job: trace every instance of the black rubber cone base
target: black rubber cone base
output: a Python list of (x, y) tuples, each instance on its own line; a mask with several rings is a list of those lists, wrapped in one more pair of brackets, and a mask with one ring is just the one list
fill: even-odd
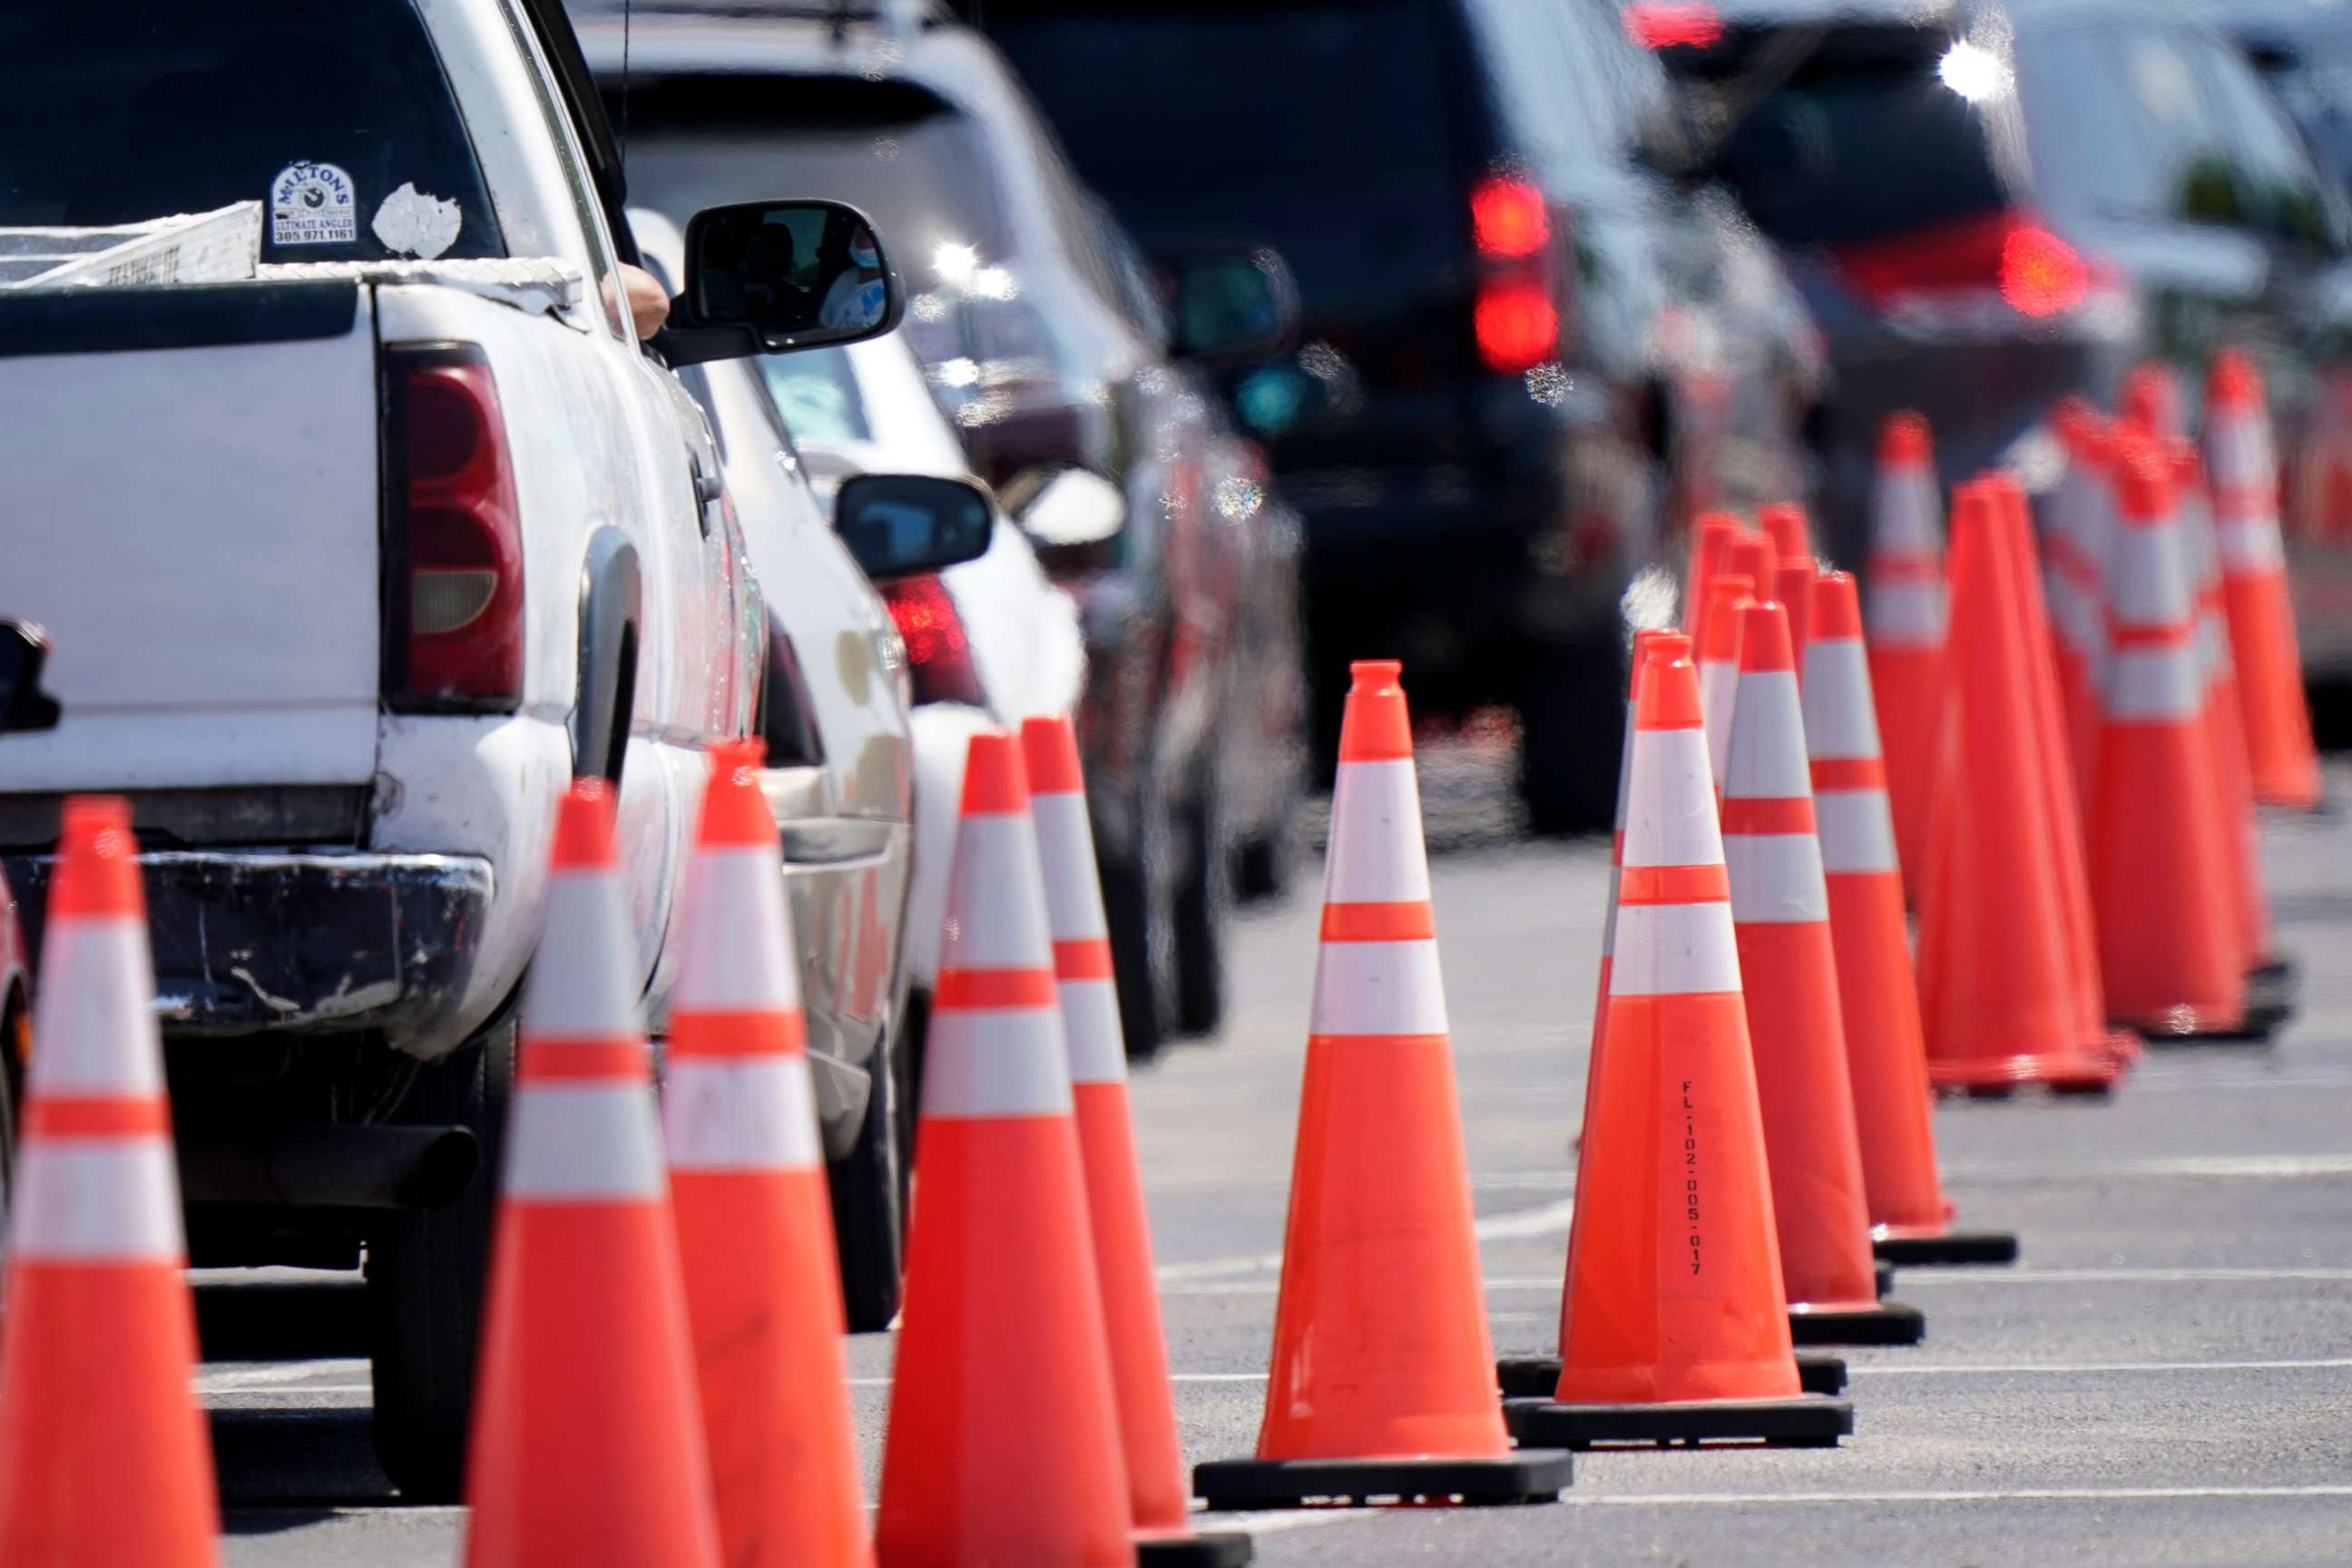
[(1790, 1321), (1792, 1342), (1801, 1345), (1906, 1345), (1918, 1343), (1927, 1332), (1924, 1313), (1900, 1301), (1882, 1300), (1875, 1308), (1847, 1310), (1809, 1310), (1791, 1308)]
[(1572, 1459), (1567, 1452), (1536, 1447), (1493, 1458), (1426, 1458), (1282, 1460), (1241, 1459), (1203, 1462), (1193, 1469), (1193, 1492), (1212, 1510), (1232, 1511), (1321, 1505), (1371, 1506), (1388, 1502), (1498, 1506), (1554, 1502), (1572, 1479)]
[(1874, 1267), (1874, 1295), (1883, 1300), (1893, 1288), (1894, 1275), (1894, 1265), (1892, 1261), (1882, 1258), (1877, 1260)]
[[(1520, 1398), (1549, 1401), (1557, 1390), (1562, 1364), (1558, 1357), (1510, 1357), (1497, 1360), (1497, 1380), (1500, 1392), (1506, 1399)], [(1799, 1350), (1794, 1356), (1801, 1389), (1809, 1394), (1834, 1394), (1843, 1390), (1849, 1378), (1844, 1359), (1826, 1352)]]
[(1242, 1568), (1254, 1561), (1255, 1548), (1253, 1537), (1242, 1531), (1206, 1531), (1194, 1533), (1136, 1536), (1135, 1542), (1139, 1568)]
[(2019, 1240), (2013, 1233), (1988, 1232), (1949, 1232), (1935, 1237), (1881, 1237), (1874, 1239), (1874, 1254), (1883, 1263), (1910, 1267), (2015, 1263), (2019, 1255)]
[(1600, 1444), (1687, 1445), (1712, 1442), (1753, 1442), (1789, 1447), (1832, 1447), (1853, 1430), (1852, 1405), (1846, 1401), (1803, 1394), (1794, 1399), (1625, 1405), (1567, 1405), (1545, 1399), (1508, 1399), (1503, 1407), (1507, 1425), (1517, 1440), (1583, 1450)]

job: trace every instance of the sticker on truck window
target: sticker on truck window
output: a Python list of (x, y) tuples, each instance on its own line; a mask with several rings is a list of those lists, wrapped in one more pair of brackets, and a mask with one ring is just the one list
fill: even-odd
[(358, 236), (354, 185), (347, 171), (328, 163), (297, 162), (279, 171), (270, 184), (271, 242), (275, 247), (354, 244)]
[(440, 257), (457, 241), (463, 223), (458, 204), (419, 192), (412, 182), (404, 183), (381, 204), (371, 223), (373, 234), (387, 251), (429, 260)]

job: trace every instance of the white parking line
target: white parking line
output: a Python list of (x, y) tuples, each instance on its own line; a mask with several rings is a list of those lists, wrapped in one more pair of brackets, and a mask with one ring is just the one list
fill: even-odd
[(2036, 1363), (2000, 1364), (1913, 1365), (1895, 1363), (1849, 1366), (1849, 1374), (1855, 1377), (2021, 1374), (2185, 1373), (2253, 1371), (2308, 1371), (2352, 1369), (2352, 1357), (2196, 1362), (2077, 1363)]
[(2097, 1167), (1958, 1164), (1946, 1169), (1945, 1180), (1956, 1182), (1988, 1181), (2103, 1181), (2140, 1178), (2285, 1180), (2352, 1174), (2352, 1154), (2315, 1154), (2308, 1155), (2199, 1156), (2132, 1162)]
[[(1272, 1287), (1254, 1284), (1232, 1289), (1196, 1283), (1227, 1279), (1233, 1277), (1279, 1269), (1283, 1260), (1279, 1252), (1240, 1256), (1160, 1266), (1154, 1272), (1164, 1293), (1193, 1294), (1255, 1293)], [(1474, 1236), (1481, 1242), (1539, 1237), (1557, 1233), (1564, 1237), (1573, 1209), (1572, 1201), (1563, 1199), (1531, 1209), (1511, 1211), (1474, 1221)]]
[(2010, 1502), (2026, 1500), (2116, 1500), (2352, 1498), (2352, 1484), (2316, 1484), (2305, 1486), (2258, 1487), (2111, 1488), (1853, 1491), (1848, 1492), (1741, 1493), (1675, 1493), (1604, 1495), (1570, 1492), (1559, 1500), (1565, 1504), (1588, 1507), (1711, 1506), (1812, 1504), (1976, 1502)]
[(348, 1373), (364, 1367), (366, 1362), (337, 1358), (333, 1361), (278, 1363), (206, 1367), (199, 1371), (196, 1382), (199, 1392), (236, 1392), (265, 1388), (297, 1383), (307, 1377)]

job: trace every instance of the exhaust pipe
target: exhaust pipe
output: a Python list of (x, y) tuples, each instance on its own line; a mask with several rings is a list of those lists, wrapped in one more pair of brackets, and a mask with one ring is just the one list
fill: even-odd
[(479, 1162), (479, 1142), (471, 1130), (462, 1126), (349, 1126), (312, 1123), (258, 1130), (243, 1139), (201, 1135), (180, 1142), (177, 1161), (184, 1200), (191, 1204), (381, 1209), (431, 1209), (449, 1205), (466, 1191)]

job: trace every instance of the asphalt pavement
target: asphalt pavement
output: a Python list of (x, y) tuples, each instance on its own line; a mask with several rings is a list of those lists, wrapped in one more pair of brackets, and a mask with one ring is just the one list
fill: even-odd
[[(1902, 1270), (1893, 1294), (1927, 1312), (1929, 1338), (1915, 1349), (1848, 1351), (1858, 1431), (1837, 1450), (1614, 1451), (1584, 1456), (1562, 1504), (1528, 1509), (1292, 1512), (1250, 1518), (1261, 1563), (1471, 1563), (1975, 1564), (2046, 1563), (2287, 1564), (2352, 1561), (2352, 819), (2326, 814), (2266, 821), (2263, 851), (2282, 946), (2301, 963), (2303, 1011), (2271, 1047), (2157, 1047), (2110, 1102), (2032, 1098), (1948, 1104), (1936, 1118), (1948, 1186), (1964, 1224), (2017, 1231), (2024, 1247), (2019, 1267)], [(1500, 750), (1461, 743), (1430, 750), (1423, 766), (1438, 921), (1494, 1339), (1502, 1354), (1553, 1346), (1607, 867), (1606, 843), (1537, 844), (1517, 836)], [(1178, 1048), (1136, 1076), (1134, 1091), (1184, 1440), (1192, 1459), (1248, 1454), (1262, 1403), (1316, 938), (1319, 879), (1309, 870), (1287, 902), (1246, 912), (1233, 937), (1233, 1018), (1213, 1046)], [(402, 1507), (367, 1456), (367, 1366), (350, 1355), (351, 1283), (278, 1273), (202, 1284), (207, 1342), (222, 1356), (203, 1372), (227, 1509), (229, 1565), (454, 1563), (463, 1512)], [(871, 1490), (888, 1394), (889, 1336), (855, 1339), (850, 1362)], [(2332, 798), (2352, 802), (2352, 765), (2329, 772)]]

